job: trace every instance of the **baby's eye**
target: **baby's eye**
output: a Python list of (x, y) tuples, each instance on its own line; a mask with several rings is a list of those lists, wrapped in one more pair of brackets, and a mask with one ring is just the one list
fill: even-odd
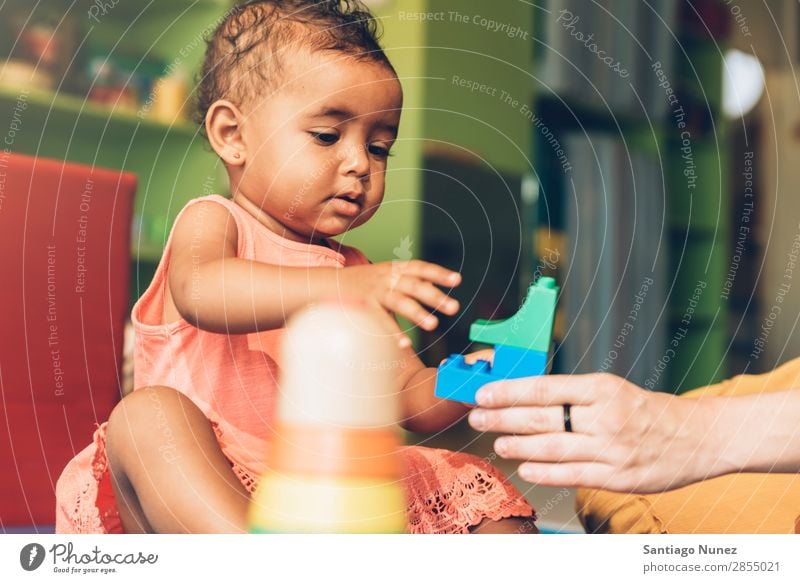
[(322, 143), (328, 145), (334, 144), (338, 139), (338, 135), (336, 134), (321, 132), (309, 132), (316, 139)]
[(390, 149), (377, 145), (372, 144), (368, 148), (370, 153), (377, 156), (384, 158), (394, 155), (388, 150)]

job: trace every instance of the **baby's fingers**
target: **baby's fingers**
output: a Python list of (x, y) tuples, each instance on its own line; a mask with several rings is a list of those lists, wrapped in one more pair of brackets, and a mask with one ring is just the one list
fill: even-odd
[(400, 292), (391, 292), (387, 298), (386, 304), (386, 308), (405, 318), (415, 325), (425, 330), (430, 331), (434, 330), (438, 325), (438, 319), (428, 311), (423, 308), (417, 301), (405, 294)]
[(461, 283), (461, 274), (433, 263), (417, 260), (413, 260), (407, 262), (401, 263), (395, 268), (400, 269), (401, 275), (416, 277), (441, 286), (448, 287), (455, 287)]
[(398, 280), (395, 290), (408, 296), (419, 302), (448, 315), (455, 315), (459, 308), (459, 303), (456, 299), (451, 298), (441, 290), (429, 282), (413, 277), (405, 277)]

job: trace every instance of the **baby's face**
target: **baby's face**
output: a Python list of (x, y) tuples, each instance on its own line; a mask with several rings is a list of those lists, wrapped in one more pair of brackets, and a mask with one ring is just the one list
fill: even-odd
[(286, 84), (269, 98), (254, 102), (244, 113), (246, 119), (242, 125), (242, 136), (247, 152), (237, 191), (262, 211), (261, 220), (268, 226), (296, 240), (304, 242), (337, 235), (364, 223), (375, 214), (383, 198), (388, 153), (397, 136), (402, 104), (402, 91), (399, 81), (389, 69), (379, 64), (355, 60), (340, 53), (299, 51), (286, 60), (283, 73)]

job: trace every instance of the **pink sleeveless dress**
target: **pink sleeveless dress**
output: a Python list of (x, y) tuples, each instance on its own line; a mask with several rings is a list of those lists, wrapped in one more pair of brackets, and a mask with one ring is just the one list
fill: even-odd
[[(265, 469), (264, 464), (276, 402), (278, 372), (278, 346), (283, 330), (241, 335), (227, 335), (202, 331), (183, 320), (161, 325), (171, 247), (171, 235), (152, 283), (133, 308), (132, 320), (135, 331), (134, 386), (170, 386), (186, 394), (211, 421), (222, 450), (244, 486), (252, 492)], [(531, 517), (534, 510), (498, 470), (485, 461), (471, 455), (421, 447), (403, 448), (407, 472), (405, 480), (409, 533), (466, 533), (485, 518), (496, 520), (510, 516)], [(110, 479), (105, 451), (105, 423), (94, 432), (93, 442), (68, 463), (57, 484), (56, 533), (123, 533)], [(365, 256), (355, 249), (339, 245), (338, 250), (286, 240), (268, 229), (231, 200), (213, 195), (192, 200), (186, 207), (203, 202), (219, 204), (227, 208), (238, 226), (238, 257), (288, 267), (342, 267), (369, 263)]]

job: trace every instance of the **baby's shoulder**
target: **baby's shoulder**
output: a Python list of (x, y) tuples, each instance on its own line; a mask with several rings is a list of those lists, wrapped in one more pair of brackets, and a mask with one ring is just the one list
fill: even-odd
[(176, 220), (181, 220), (187, 215), (193, 216), (200, 215), (210, 215), (214, 217), (223, 217), (232, 215), (235, 213), (237, 205), (231, 200), (219, 195), (207, 195), (191, 199), (184, 206), (180, 212)]
[(232, 228), (235, 228), (238, 222), (237, 218), (237, 206), (234, 202), (219, 195), (209, 195), (189, 200), (178, 215), (175, 222), (176, 225), (190, 223), (197, 228), (201, 228), (212, 224), (219, 223), (225, 224), (230, 223)]
[(173, 229), (173, 245), (185, 249), (195, 249), (201, 246), (213, 245), (223, 243), (236, 249), (239, 230), (235, 207), (235, 203), (217, 195), (212, 195), (193, 199), (186, 204), (177, 216)]

